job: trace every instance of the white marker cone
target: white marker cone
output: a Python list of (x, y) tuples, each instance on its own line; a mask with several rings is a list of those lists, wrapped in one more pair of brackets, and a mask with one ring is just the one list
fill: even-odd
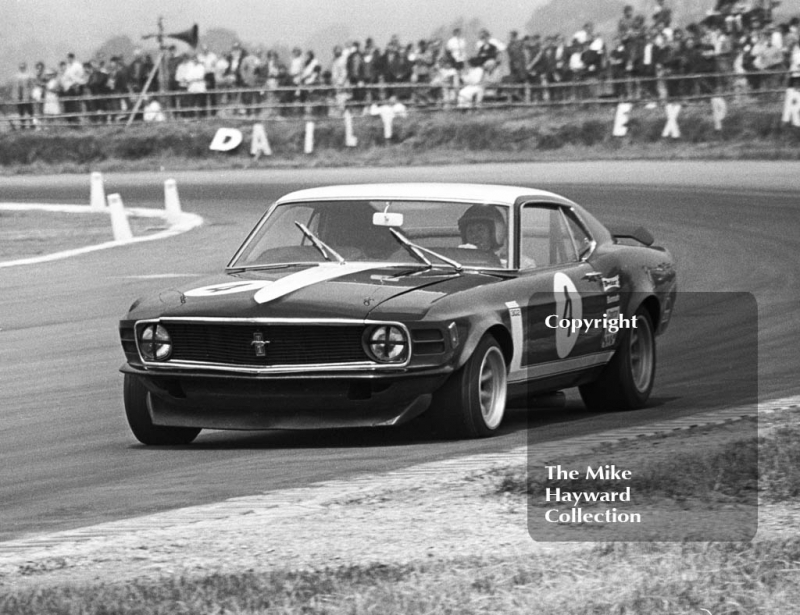
[(123, 204), (120, 194), (112, 194), (108, 196), (108, 203), (110, 214), (113, 233), (115, 241), (126, 242), (133, 240), (133, 235), (130, 226)]
[(106, 198), (102, 173), (98, 172), (92, 172), (91, 175), (90, 200), (90, 209), (99, 211), (106, 209)]
[(167, 221), (170, 225), (175, 224), (180, 220), (182, 213), (176, 182), (174, 179), (166, 179), (164, 185), (165, 203), (166, 217)]

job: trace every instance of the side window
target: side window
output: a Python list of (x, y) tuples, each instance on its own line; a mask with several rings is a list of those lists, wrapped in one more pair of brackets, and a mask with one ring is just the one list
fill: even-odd
[(564, 211), (565, 217), (570, 234), (578, 251), (578, 259), (583, 258), (592, 246), (592, 238), (578, 223), (570, 212)]
[(520, 233), (520, 269), (527, 269), (537, 267), (544, 267), (561, 264), (578, 260), (575, 244), (567, 222), (559, 207), (542, 205), (526, 205), (521, 210)]

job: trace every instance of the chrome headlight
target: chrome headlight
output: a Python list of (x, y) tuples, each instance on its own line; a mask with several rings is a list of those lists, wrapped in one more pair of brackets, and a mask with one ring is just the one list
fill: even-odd
[(149, 361), (164, 361), (168, 359), (172, 352), (172, 341), (170, 335), (162, 325), (151, 324), (144, 327), (139, 330), (139, 348), (143, 358)]
[(403, 363), (409, 356), (409, 342), (404, 330), (399, 327), (391, 325), (379, 325), (370, 328), (365, 332), (364, 345), (369, 356), (374, 360), (383, 363)]

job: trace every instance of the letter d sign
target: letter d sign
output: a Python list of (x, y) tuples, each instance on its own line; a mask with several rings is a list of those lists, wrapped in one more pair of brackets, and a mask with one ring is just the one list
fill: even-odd
[(209, 147), (210, 150), (224, 152), (231, 151), (237, 148), (243, 140), (243, 135), (238, 129), (224, 128), (220, 128), (216, 133)]

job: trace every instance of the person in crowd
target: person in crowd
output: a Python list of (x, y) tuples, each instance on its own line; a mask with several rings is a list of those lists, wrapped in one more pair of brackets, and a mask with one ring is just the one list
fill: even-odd
[(796, 37), (792, 40), (792, 45), (789, 51), (789, 78), (788, 87), (798, 89), (800, 89), (800, 40)]
[(719, 91), (724, 92), (730, 88), (731, 80), (731, 75), (734, 71), (735, 50), (733, 38), (726, 30), (721, 23), (717, 23), (711, 28), (712, 40), (714, 47), (714, 55), (715, 65), (714, 69), (717, 74), (717, 87)]
[(680, 79), (680, 76), (686, 74), (684, 41), (683, 38), (683, 31), (680, 29), (674, 29), (672, 40), (666, 40), (662, 49), (661, 56), (661, 63), (665, 85), (665, 93), (667, 98), (671, 100), (677, 98), (682, 95), (684, 84), (684, 80)]
[(657, 44), (658, 34), (657, 30), (651, 29), (646, 33), (643, 47), (640, 55), (636, 58), (634, 66), (634, 75), (639, 83), (639, 93), (640, 97), (650, 100), (656, 100), (659, 96), (657, 85), (657, 78), (661, 71), (661, 47)]
[(525, 83), (528, 79), (525, 39), (520, 38), (517, 30), (512, 30), (509, 34), (509, 39), (506, 45), (506, 51), (508, 59), (509, 78), (512, 83), (519, 84)]
[(460, 28), (456, 28), (453, 30), (452, 37), (447, 42), (445, 48), (446, 51), (451, 57), (454, 68), (459, 71), (463, 70), (466, 66), (467, 60), (467, 44), (466, 40), (463, 36)]
[[(360, 46), (360, 42), (354, 41), (351, 46), (346, 61), (346, 65), (348, 80), (352, 88), (352, 99), (355, 103), (360, 104), (364, 102), (366, 97), (366, 92), (364, 87), (366, 82), (365, 77), (365, 63)], [(373, 58), (372, 62), (376, 61)]]
[(128, 72), (124, 64), (124, 60), (122, 56), (112, 56), (109, 61), (108, 68), (108, 77), (106, 85), (108, 93), (116, 98), (109, 99), (107, 107), (110, 114), (109, 121), (114, 121), (119, 118), (114, 113), (125, 112), (128, 108), (128, 103), (125, 96), (129, 91), (127, 79)]
[(41, 61), (37, 61), (34, 70), (34, 86), (32, 92), (32, 97), (34, 108), (34, 123), (38, 122), (41, 118), (43, 114), (43, 107), (47, 83), (48, 79), (46, 73), (45, 64)]
[[(432, 74), (434, 70), (435, 59), (432, 45), (427, 40), (420, 40), (413, 55), (413, 68), (412, 81), (418, 85), (426, 85), (432, 83)], [(432, 101), (432, 94), (430, 90), (426, 88), (418, 88), (414, 90), (414, 100), (419, 105), (429, 105)]]
[(533, 86), (532, 95), (532, 99), (547, 102), (549, 101), (549, 94), (546, 88), (548, 83), (547, 78), (547, 65), (545, 59), (545, 49), (540, 34), (535, 34), (524, 37), (525, 67), (525, 80)]
[[(242, 63), (244, 59), (248, 55), (247, 51), (243, 48), (240, 41), (235, 41), (226, 57), (226, 66), (223, 78), (227, 86), (232, 89), (239, 89), (244, 87), (242, 79), (241, 70)], [(228, 102), (236, 104), (241, 100), (240, 94), (237, 92), (228, 93)]]
[(388, 85), (386, 93), (387, 96), (397, 96), (402, 99), (407, 98), (408, 90), (403, 88), (392, 88), (390, 84), (401, 84), (409, 82), (412, 69), (404, 49), (401, 48), (399, 41), (394, 35), (388, 44), (384, 53), (383, 60), (384, 71), (383, 74), (383, 81)]
[(133, 94), (141, 94), (147, 85), (148, 91), (153, 91), (157, 89), (158, 79), (157, 73), (148, 87), (147, 82), (152, 72), (154, 67), (152, 57), (148, 54), (144, 54), (142, 49), (136, 48), (133, 53), (133, 58), (126, 70), (128, 87)]
[(584, 66), (584, 73), (587, 84), (586, 93), (589, 98), (595, 98), (599, 96), (599, 81), (605, 69), (606, 50), (604, 40), (599, 34), (595, 32), (592, 22), (587, 22), (584, 27), (584, 31), (586, 35), (584, 46), (581, 59)]
[(462, 80), (463, 84), (458, 93), (458, 107), (467, 109), (480, 107), (487, 95), (496, 97), (496, 89), (500, 82), (500, 74), (497, 61), (490, 58), (485, 61), (483, 65), (472, 66), (465, 71)]
[(74, 53), (68, 53), (63, 74), (61, 76), (62, 81), (61, 86), (62, 96), (64, 97), (63, 108), (64, 113), (69, 115), (66, 119), (68, 123), (75, 124), (80, 123), (80, 115), (82, 110), (82, 106), (78, 97), (82, 96), (88, 79), (84, 66), (81, 62), (77, 60)]
[(292, 78), (294, 85), (299, 85), (301, 81), (303, 70), (305, 65), (305, 61), (302, 50), (298, 47), (292, 49), (292, 55), (289, 66), (289, 73)]
[(240, 99), (243, 106), (245, 115), (258, 115), (260, 111), (259, 106), (260, 101), (257, 89), (263, 85), (262, 72), (262, 63), (265, 59), (263, 50), (258, 50), (254, 53), (245, 54), (239, 63), (238, 72), (239, 77), (238, 86), (245, 89), (241, 94)]
[(33, 92), (35, 85), (35, 75), (29, 71), (26, 62), (21, 62), (18, 67), (18, 71), (13, 80), (13, 92), (20, 120), (20, 129), (34, 128), (34, 115)]
[(207, 114), (207, 87), (205, 66), (200, 59), (199, 54), (196, 53), (189, 55), (185, 69), (184, 78), (186, 82), (188, 114), (192, 117), (205, 117)]
[(348, 89), (347, 57), (342, 46), (336, 45), (333, 50), (333, 60), (331, 66), (331, 84), (334, 89), (334, 99), (335, 107), (340, 114), (344, 113), (349, 94)]
[(206, 102), (203, 106), (211, 116), (215, 116), (217, 111), (217, 101), (215, 91), (217, 87), (216, 82), (216, 68), (219, 57), (212, 51), (207, 44), (201, 46), (201, 51), (197, 56), (197, 60), (204, 66), (204, 78), (206, 86), (206, 94), (205, 96)]
[(628, 62), (628, 49), (619, 36), (614, 38), (614, 44), (612, 49), (609, 54), (608, 65), (613, 86), (612, 87), (614, 97), (622, 99), (626, 97), (628, 92), (626, 81), (626, 69)]
[(217, 109), (220, 110), (223, 106), (231, 103), (235, 101), (235, 95), (228, 92), (231, 89), (235, 87), (235, 76), (229, 72), (229, 61), (227, 55), (220, 54), (217, 59), (214, 69), (215, 83), (216, 89)]
[(672, 19), (672, 10), (666, 6), (665, 0), (656, 0), (656, 7), (653, 13), (653, 17), (652, 18), (654, 27), (660, 30), (671, 27)]
[(587, 96), (584, 88), (581, 83), (585, 77), (584, 51), (586, 47), (585, 43), (581, 43), (577, 38), (573, 38), (567, 50), (567, 56), (568, 58), (563, 76), (564, 81), (572, 84), (570, 91), (570, 98), (573, 100), (582, 100)]
[[(49, 121), (56, 116), (59, 116), (62, 112), (60, 97), (62, 89), (62, 80), (58, 71), (51, 69), (45, 72), (45, 78), (47, 81), (45, 91), (43, 109), (43, 114), (45, 121)], [(59, 67), (66, 69), (66, 64), (62, 62)]]
[(450, 53), (445, 51), (438, 56), (436, 63), (436, 68), (431, 83), (434, 88), (434, 91), (439, 93), (439, 98), (444, 109), (450, 109), (457, 105), (458, 97), (458, 90), (460, 86), (460, 72), (456, 67)]
[(265, 101), (268, 115), (274, 115), (274, 110), (273, 106), (278, 102), (278, 95), (276, 91), (279, 86), (280, 68), (280, 60), (277, 52), (273, 50), (268, 50), (262, 71), (264, 77)]
[[(362, 70), (364, 84), (368, 86), (377, 86), (382, 80), (382, 76), (385, 69), (383, 62), (383, 55), (378, 47), (375, 46), (374, 41), (371, 37), (366, 39), (363, 51), (360, 60), (356, 61), (362, 64)], [(365, 92), (366, 99), (370, 102), (378, 98), (376, 90), (371, 88)]]
[[(298, 80), (298, 85), (305, 86), (312, 88), (321, 85), (321, 65), (315, 54), (312, 50), (308, 50), (305, 55), (303, 67)], [(299, 102), (305, 103), (314, 98), (313, 91), (301, 87)]]
[(476, 55), (474, 58), (474, 65), (483, 66), (487, 60), (492, 60), (496, 63), (500, 63), (500, 54), (506, 50), (506, 46), (498, 40), (491, 37), (490, 32), (486, 29), (482, 29), (479, 35), (479, 39), (476, 45)]
[(784, 56), (783, 49), (775, 44), (776, 40), (772, 35), (774, 31), (774, 26), (770, 25), (763, 29), (760, 43), (754, 61), (754, 68), (762, 73), (762, 78), (761, 85), (763, 89), (768, 90), (777, 88), (780, 82), (780, 75), (775, 73), (782, 71), (784, 64)]
[(86, 102), (86, 109), (88, 113), (94, 114), (89, 116), (90, 121), (94, 123), (107, 121), (108, 100), (106, 97), (111, 93), (107, 87), (108, 77), (108, 71), (106, 65), (104, 54), (97, 54), (94, 60), (83, 64), (87, 75), (86, 82), (86, 90), (89, 96)]

